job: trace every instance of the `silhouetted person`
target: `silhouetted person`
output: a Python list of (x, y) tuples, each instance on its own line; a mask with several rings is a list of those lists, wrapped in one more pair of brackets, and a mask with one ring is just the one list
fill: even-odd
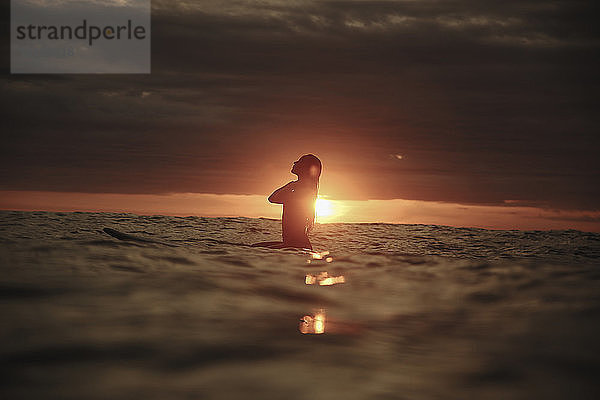
[(315, 202), (317, 197), (319, 180), (322, 166), (320, 161), (315, 155), (310, 154), (301, 156), (298, 161), (294, 162), (291, 172), (298, 176), (297, 180), (289, 183), (273, 192), (268, 199), (271, 203), (283, 204), (282, 223), (282, 232), (283, 242), (264, 242), (253, 244), (253, 246), (276, 248), (292, 247), (312, 249), (308, 236), (308, 232), (314, 226), (315, 210)]

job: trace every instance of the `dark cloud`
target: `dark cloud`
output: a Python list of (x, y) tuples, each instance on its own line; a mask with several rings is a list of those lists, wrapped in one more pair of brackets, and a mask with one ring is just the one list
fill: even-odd
[[(3, 142), (0, 165), (0, 189), (143, 193), (184, 192), (265, 194), (274, 184), (271, 180), (301, 152), (315, 152), (323, 158), (331, 194), (343, 198), (398, 198), (491, 204), (513, 199), (550, 207), (597, 209), (599, 196), (598, 125), (597, 103), (599, 56), (599, 31), (592, 2), (484, 1), (263, 1), (153, 2), (151, 76), (125, 75), (2, 76)], [(389, 154), (403, 154), (402, 160)]]

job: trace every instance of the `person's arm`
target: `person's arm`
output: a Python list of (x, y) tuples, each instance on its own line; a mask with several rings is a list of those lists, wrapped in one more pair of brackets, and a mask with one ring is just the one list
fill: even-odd
[(294, 192), (295, 181), (293, 181), (276, 190), (269, 196), (268, 201), (272, 203), (278, 204), (282, 204), (289, 199), (290, 195)]

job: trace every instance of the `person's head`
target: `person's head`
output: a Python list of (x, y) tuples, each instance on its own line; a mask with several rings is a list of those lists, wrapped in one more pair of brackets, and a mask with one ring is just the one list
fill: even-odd
[(321, 172), (322, 166), (321, 162), (315, 155), (311, 154), (307, 154), (299, 158), (293, 165), (291, 172), (295, 174), (302, 179), (309, 179), (314, 180), (318, 182)]

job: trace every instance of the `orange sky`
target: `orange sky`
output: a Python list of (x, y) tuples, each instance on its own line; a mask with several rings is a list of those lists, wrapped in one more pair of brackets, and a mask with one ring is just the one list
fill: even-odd
[[(493, 229), (547, 230), (554, 229), (572, 229), (600, 232), (600, 211), (589, 212), (545, 209), (507, 204), (503, 206), (466, 205), (454, 203), (395, 199), (393, 200), (328, 200), (332, 214), (327, 217), (319, 217), (317, 222), (375, 222), (446, 225), (461, 227), (477, 227)], [(281, 207), (267, 203), (266, 196), (254, 195), (227, 195), (184, 193), (161, 195), (131, 194), (101, 194), (22, 191), (1, 191), (0, 196), (0, 209), (11, 210), (24, 210), (114, 212), (128, 212), (144, 215), (154, 214), (186, 216), (190, 215), (207, 216), (239, 216), (280, 218)]]

